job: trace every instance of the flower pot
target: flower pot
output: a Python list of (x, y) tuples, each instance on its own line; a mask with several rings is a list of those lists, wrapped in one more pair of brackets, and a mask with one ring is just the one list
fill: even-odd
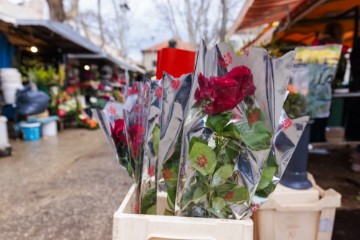
[(307, 175), (308, 150), (308, 146), (310, 138), (310, 133), (311, 125), (312, 124), (308, 123), (300, 139), (284, 173), (280, 181), (281, 184), (287, 187), (295, 189), (308, 189), (312, 187), (312, 183), (308, 180)]

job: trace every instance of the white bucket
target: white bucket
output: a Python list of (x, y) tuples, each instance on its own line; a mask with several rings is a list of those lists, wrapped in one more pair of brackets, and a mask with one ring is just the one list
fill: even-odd
[(16, 101), (16, 93), (18, 89), (22, 89), (23, 87), (22, 85), (18, 84), (7, 84), (4, 86), (2, 86), (2, 90), (4, 98), (4, 101), (8, 104), (14, 104)]
[(21, 84), (22, 80), (22, 78), (20, 72), (15, 68), (3, 68), (5, 69), (1, 69), (0, 73), (0, 77), (2, 84), (9, 83), (14, 83)]
[(8, 139), (7, 124), (7, 118), (3, 116), (0, 116), (0, 148), (3, 147), (8, 147), (9, 145)]
[(57, 134), (57, 121), (55, 120), (53, 120), (46, 123), (43, 123), (42, 126), (42, 136), (56, 136)]

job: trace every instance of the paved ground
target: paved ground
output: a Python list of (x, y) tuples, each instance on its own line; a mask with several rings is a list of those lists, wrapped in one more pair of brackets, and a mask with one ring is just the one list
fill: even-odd
[[(103, 240), (111, 239), (112, 223), (112, 215), (120, 204), (131, 184), (131, 180), (115, 161), (105, 139), (100, 130), (96, 131), (70, 129), (59, 133), (58, 137), (50, 137), (37, 142), (25, 142), (20, 140), (12, 143), (13, 151), (13, 156), (0, 159), (0, 240), (34, 239), (38, 240), (47, 239), (66, 240), (99, 239)], [(360, 191), (360, 174), (351, 172), (349, 159), (350, 149), (331, 151), (329, 155), (309, 154), (309, 170), (314, 176), (318, 184), (325, 189), (332, 187), (342, 194), (342, 208), (337, 211), (333, 236), (333, 240), (343, 240), (360, 239), (360, 202), (356, 199)]]
[(45, 239), (111, 239), (112, 225), (112, 215), (120, 204), (131, 184), (131, 180), (115, 161), (100, 130), (96, 131), (80, 130), (67, 130), (62, 132), (56, 137), (49, 137), (38, 142), (27, 142), (19, 141), (11, 143), (13, 148), (13, 156), (0, 159), (0, 240), (32, 239), (40, 240)]

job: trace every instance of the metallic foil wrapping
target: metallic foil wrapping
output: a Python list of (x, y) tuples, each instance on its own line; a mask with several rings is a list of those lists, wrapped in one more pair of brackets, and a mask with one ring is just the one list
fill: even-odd
[(178, 173), (183, 127), (184, 120), (187, 114), (187, 110), (189, 95), (192, 84), (192, 74), (183, 75), (179, 78), (175, 78), (165, 73), (162, 82), (162, 107), (160, 121), (160, 138), (157, 169), (157, 214), (161, 215), (165, 214), (169, 215), (173, 215), (176, 190), (178, 178)]
[[(230, 218), (241, 219), (246, 215), (251, 206), (251, 201), (271, 150), (274, 133), (280, 116), (282, 106), (285, 99), (287, 85), (289, 80), (294, 56), (293, 52), (287, 54), (279, 59), (271, 59), (263, 48), (250, 48), (240, 57), (235, 54), (229, 45), (221, 43), (208, 52), (204, 44), (200, 48), (198, 55), (194, 76), (194, 80), (189, 99), (189, 112), (185, 120), (176, 201), (176, 215), (202, 217)], [(246, 95), (242, 101), (231, 109), (219, 114), (206, 114), (196, 100), (204, 81), (202, 76), (205, 76), (205, 85), (210, 83), (212, 78), (223, 78), (234, 77), (234, 72), (247, 72), (246, 68), (250, 70), (251, 74), (245, 75), (242, 81), (248, 81), (248, 76), (256, 87), (256, 91)], [(248, 86), (244, 84), (243, 91), (245, 91)], [(228, 99), (232, 99), (231, 92)]]
[(156, 214), (156, 174), (158, 154), (160, 137), (160, 121), (162, 98), (162, 92), (161, 81), (150, 81), (150, 95), (149, 99), (150, 101), (147, 120), (147, 132), (145, 142), (144, 151), (144, 155), (143, 164), (140, 194), (141, 198), (141, 213), (146, 214)]

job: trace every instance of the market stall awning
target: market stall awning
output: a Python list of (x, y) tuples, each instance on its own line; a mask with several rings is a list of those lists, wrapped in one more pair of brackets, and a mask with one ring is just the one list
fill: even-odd
[(145, 74), (145, 70), (133, 64), (128, 63), (123, 59), (116, 58), (107, 54), (103, 52), (104, 53), (92, 54), (69, 54), (66, 56), (70, 59), (74, 59), (93, 60), (103, 60), (108, 62), (125, 70), (127, 70), (133, 72), (137, 72), (143, 74)]
[(281, 20), (289, 15), (291, 11), (307, 0), (249, 0), (245, 2), (243, 7), (233, 25), (228, 31), (227, 35), (231, 36), (234, 33), (238, 31), (259, 26)]
[(35, 44), (39, 48), (43, 47), (48, 49), (52, 47), (56, 52), (59, 48), (63, 53), (100, 53), (101, 49), (95, 45), (89, 40), (83, 37), (66, 24), (49, 20), (31, 19), (15, 19), (15, 21), (9, 21), (9, 19), (0, 17), (0, 31), (4, 33), (12, 44), (19, 46), (28, 47)]
[(356, 10), (360, 5), (360, 0), (323, 0), (321, 1), (313, 1), (313, 3), (305, 8), (299, 8), (294, 10), (291, 15), (292, 16), (292, 20), (288, 22), (284, 19), (282, 24), (283, 26), (277, 34), (276, 39), (284, 42), (308, 45), (315, 39), (317, 33), (321, 35), (326, 25), (332, 22), (338, 22), (343, 26), (344, 30), (343, 43), (352, 47), (352, 43), (354, 34), (356, 14)]

